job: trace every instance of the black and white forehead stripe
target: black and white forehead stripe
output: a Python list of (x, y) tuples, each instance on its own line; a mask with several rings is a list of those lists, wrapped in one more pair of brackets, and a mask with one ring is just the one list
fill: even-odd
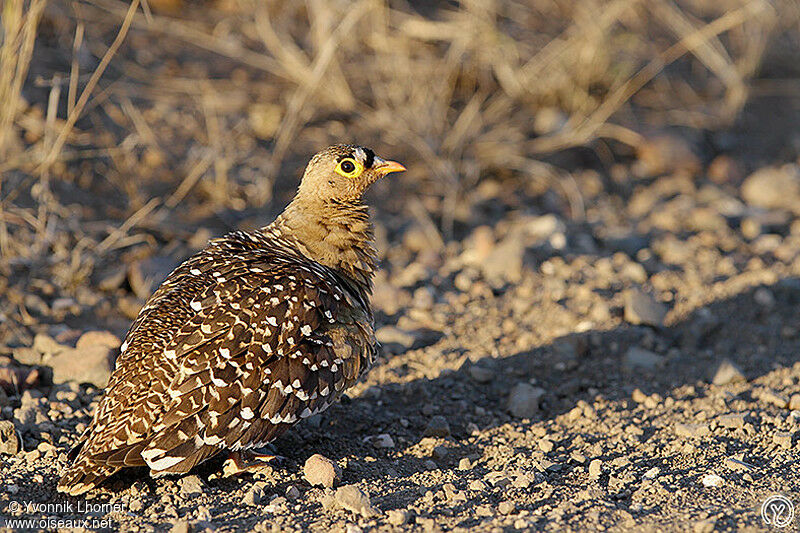
[[(364, 148), (359, 146), (354, 148), (352, 152), (352, 156), (361, 163), (363, 164), (364, 168), (368, 169), (372, 167), (376, 159), (375, 153), (369, 148)], [(349, 156), (347, 155), (343, 155), (338, 158), (339, 161)]]

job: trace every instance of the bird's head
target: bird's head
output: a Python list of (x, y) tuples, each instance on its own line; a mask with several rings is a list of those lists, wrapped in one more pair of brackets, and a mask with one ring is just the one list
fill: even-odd
[(298, 195), (325, 200), (342, 200), (349, 201), (358, 200), (370, 185), (387, 174), (406, 170), (404, 166), (397, 162), (385, 160), (377, 156), (371, 149), (353, 145), (338, 144), (327, 148), (314, 155), (307, 166), (298, 190)]

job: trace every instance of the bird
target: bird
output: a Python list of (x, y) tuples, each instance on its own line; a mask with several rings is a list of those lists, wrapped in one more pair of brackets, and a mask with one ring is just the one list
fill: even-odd
[(256, 453), (298, 422), (325, 410), (372, 367), (378, 351), (370, 300), (376, 263), (372, 223), (363, 195), (374, 182), (390, 173), (407, 170), (400, 163), (380, 158), (370, 148), (338, 143), (311, 157), (293, 199), (273, 222), (252, 232), (236, 231), (210, 241), (207, 246), (178, 266), (145, 303), (126, 335), (109, 382), (89, 424), (70, 454), (73, 460), (57, 483), (58, 491), (71, 495), (86, 493), (123, 468), (148, 467), (152, 477), (186, 473), (200, 463), (227, 452), (238, 473), (266, 464), (272, 456)]

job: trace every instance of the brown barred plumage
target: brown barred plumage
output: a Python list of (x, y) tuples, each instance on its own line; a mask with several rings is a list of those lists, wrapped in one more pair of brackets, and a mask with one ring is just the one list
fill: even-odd
[(361, 196), (369, 185), (386, 173), (403, 170), (402, 165), (376, 157), (370, 149), (340, 144), (320, 152), (309, 163), (295, 199), (273, 223), (257, 232), (235, 232), (217, 240), (174, 270), (148, 301), (128, 332), (114, 371), (89, 428), (80, 436), (78, 456), (59, 482), (58, 490), (75, 495), (88, 491), (123, 467), (148, 466), (153, 475), (188, 472), (194, 466), (224, 450), (242, 450), (267, 444), (297, 422), (327, 408), (373, 364), (376, 348), (369, 300), (374, 264), (371, 224)]

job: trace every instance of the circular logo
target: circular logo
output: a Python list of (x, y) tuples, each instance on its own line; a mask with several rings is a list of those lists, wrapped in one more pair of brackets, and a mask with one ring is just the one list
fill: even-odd
[(786, 497), (782, 495), (772, 495), (764, 501), (761, 507), (761, 515), (765, 524), (779, 528), (783, 528), (789, 525), (794, 520), (794, 507), (791, 501)]

